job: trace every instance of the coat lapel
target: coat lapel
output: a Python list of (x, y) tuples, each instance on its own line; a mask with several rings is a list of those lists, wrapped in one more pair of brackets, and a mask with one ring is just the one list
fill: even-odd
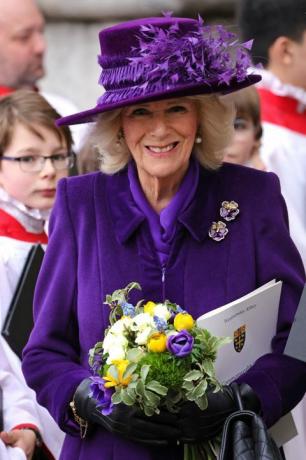
[(194, 202), (181, 217), (180, 220), (190, 233), (193, 238), (189, 240), (186, 260), (184, 284), (185, 288), (185, 308), (193, 308), (193, 314), (197, 317), (205, 312), (223, 304), (227, 301), (228, 295), (227, 283), (230, 258), (230, 254), (232, 237), (230, 224), (227, 225), (229, 232), (222, 241), (218, 242), (209, 237), (208, 233), (211, 226), (214, 221), (222, 220), (220, 215), (221, 201), (233, 199), (228, 194), (229, 187), (227, 186), (223, 173), (223, 167), (216, 171), (207, 171), (202, 168), (197, 193)]

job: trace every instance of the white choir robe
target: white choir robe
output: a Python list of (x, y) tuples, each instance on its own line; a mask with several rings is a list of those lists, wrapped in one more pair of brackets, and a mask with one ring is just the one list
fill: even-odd
[[(37, 403), (35, 392), (27, 386), (21, 370), (21, 361), (8, 345), (4, 338), (0, 336), (0, 385), (3, 389), (4, 402), (4, 427), (6, 431), (12, 429), (16, 425), (28, 423), (36, 425), (40, 431), (44, 442), (55, 458), (59, 458), (60, 452), (64, 437), (64, 433), (59, 428), (47, 410)], [(33, 243), (25, 242), (2, 236), (0, 236), (0, 323), (1, 329), (19, 278), (27, 256)], [(19, 448), (7, 448), (0, 440), (0, 459), (25, 460), (25, 455), (21, 452)]]

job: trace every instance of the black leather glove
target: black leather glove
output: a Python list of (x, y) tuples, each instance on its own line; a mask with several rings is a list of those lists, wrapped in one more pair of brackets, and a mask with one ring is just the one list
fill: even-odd
[(110, 432), (118, 434), (133, 441), (156, 446), (163, 445), (174, 442), (179, 439), (181, 434), (177, 422), (177, 416), (162, 410), (159, 415), (154, 415), (150, 417), (146, 416), (141, 410), (133, 406), (129, 406), (122, 404), (114, 405), (112, 413), (107, 416), (103, 415), (97, 407), (98, 403), (94, 398), (89, 396), (91, 392), (90, 385), (92, 382), (89, 378), (82, 381), (75, 393), (74, 398), (75, 408), (78, 416), (89, 422), (97, 424), (103, 427)]
[[(178, 423), (183, 434), (181, 440), (188, 443), (198, 442), (212, 439), (221, 432), (227, 416), (238, 409), (231, 386), (224, 386), (222, 391), (215, 393), (209, 390), (207, 394), (208, 402), (208, 406), (203, 412), (194, 402), (188, 402), (184, 403), (178, 415), (179, 419)], [(249, 385), (241, 383), (240, 388), (244, 409), (252, 410), (258, 412), (260, 408), (259, 400)]]

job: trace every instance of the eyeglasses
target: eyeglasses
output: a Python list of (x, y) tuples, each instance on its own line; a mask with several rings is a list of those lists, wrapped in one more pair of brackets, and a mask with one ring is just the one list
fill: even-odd
[(55, 154), (47, 156), (39, 155), (30, 155), (18, 157), (0, 156), (0, 160), (6, 160), (11, 161), (18, 162), (21, 170), (28, 173), (34, 173), (42, 171), (44, 167), (46, 161), (49, 159), (56, 170), (60, 170), (69, 169), (73, 167), (75, 160), (75, 155), (72, 151), (70, 154)]

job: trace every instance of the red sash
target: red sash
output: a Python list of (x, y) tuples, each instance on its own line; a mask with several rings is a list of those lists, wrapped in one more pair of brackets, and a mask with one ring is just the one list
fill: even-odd
[(306, 135), (306, 109), (301, 114), (298, 110), (299, 102), (294, 98), (277, 95), (266, 89), (260, 88), (258, 89), (260, 97), (262, 121), (274, 124), (288, 129), (303, 135)]
[(29, 232), (12, 216), (6, 212), (0, 209), (0, 236), (5, 236), (13, 239), (22, 241), (26, 242), (46, 244), (48, 242), (48, 238), (45, 232), (40, 233), (38, 234)]

